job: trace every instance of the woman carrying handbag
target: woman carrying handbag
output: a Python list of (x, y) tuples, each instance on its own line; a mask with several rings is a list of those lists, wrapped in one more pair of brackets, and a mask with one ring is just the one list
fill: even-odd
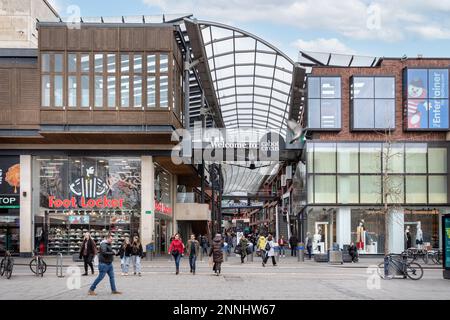
[(168, 251), (169, 255), (172, 254), (175, 260), (176, 271), (176, 275), (180, 274), (179, 273), (179, 269), (181, 257), (183, 256), (184, 250), (184, 245), (180, 238), (180, 234), (176, 233), (174, 239), (171, 243)]

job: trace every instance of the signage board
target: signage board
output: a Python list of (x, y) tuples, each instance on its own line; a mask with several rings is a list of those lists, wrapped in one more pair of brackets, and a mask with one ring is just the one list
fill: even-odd
[(443, 265), (446, 270), (450, 270), (450, 214), (449, 214), (442, 216), (443, 240)]
[(8, 209), (19, 208), (20, 206), (20, 156), (6, 156), (4, 157), (0, 157), (0, 208)]

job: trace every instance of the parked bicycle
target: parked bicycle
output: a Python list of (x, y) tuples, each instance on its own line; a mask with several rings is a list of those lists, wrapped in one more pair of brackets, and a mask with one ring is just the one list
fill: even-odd
[(388, 261), (387, 262), (388, 264), (385, 270), (385, 262), (380, 263), (378, 266), (378, 273), (381, 278), (388, 280), (393, 279), (397, 275), (401, 275), (404, 279), (408, 277), (413, 280), (420, 280), (423, 276), (423, 270), (420, 264), (414, 262), (408, 261), (408, 253), (405, 252), (399, 255), (397, 254), (389, 254), (387, 257)]
[(8, 279), (10, 279), (11, 278), (14, 264), (14, 259), (11, 257), (11, 253), (8, 251), (5, 252), (5, 257), (1, 260), (0, 265), (0, 276), (6, 275), (4, 276)]
[(431, 261), (435, 264), (442, 264), (442, 250), (438, 249), (439, 250), (433, 250), (427, 251), (427, 258), (428, 256), (427, 262)]
[(32, 272), (37, 275), (42, 277), (46, 271), (47, 270), (47, 266), (45, 262), (39, 252), (38, 250), (34, 251), (34, 256), (32, 260), (30, 261), (29, 266)]

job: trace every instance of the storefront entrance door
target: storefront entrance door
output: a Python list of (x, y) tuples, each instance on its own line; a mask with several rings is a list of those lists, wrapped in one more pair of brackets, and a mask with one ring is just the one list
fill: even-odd
[(19, 237), (20, 233), (19, 228), (15, 227), (3, 227), (1, 228), (0, 229), (0, 253), (2, 254), (6, 251), (10, 251), (13, 255), (14, 253), (18, 254), (20, 249), (19, 246)]
[(315, 222), (315, 233), (313, 237), (313, 253), (326, 253), (328, 249), (328, 222), (323, 222), (317, 221), (319, 222)]

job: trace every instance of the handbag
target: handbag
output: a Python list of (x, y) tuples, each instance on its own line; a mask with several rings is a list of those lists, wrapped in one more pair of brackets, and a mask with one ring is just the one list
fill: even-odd
[(234, 253), (237, 254), (241, 254), (242, 252), (242, 250), (241, 245), (237, 245), (234, 250)]
[(252, 252), (252, 249), (248, 246), (246, 249), (247, 254), (249, 254), (249, 256)]

